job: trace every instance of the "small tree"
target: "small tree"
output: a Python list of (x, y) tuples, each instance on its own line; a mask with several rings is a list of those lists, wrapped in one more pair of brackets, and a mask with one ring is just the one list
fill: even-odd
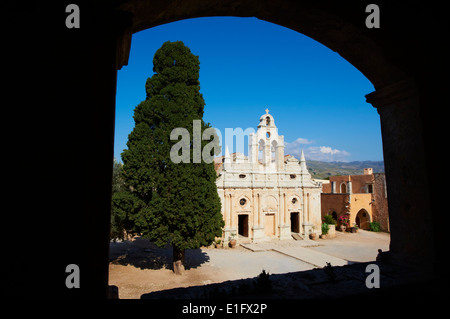
[[(211, 244), (217, 236), (221, 236), (224, 224), (221, 213), (221, 205), (215, 182), (217, 178), (213, 163), (193, 162), (193, 143), (191, 139), (189, 162), (174, 163), (170, 156), (171, 147), (178, 142), (170, 139), (171, 132), (176, 128), (185, 128), (193, 139), (193, 120), (200, 120), (202, 132), (211, 126), (203, 121), (204, 102), (199, 85), (199, 60), (181, 41), (173, 42), (167, 41), (155, 53), (153, 61), (155, 74), (146, 81), (147, 98), (136, 107), (134, 113), (135, 127), (129, 135), (127, 144), (128, 149), (123, 151), (122, 156), (125, 182), (132, 191), (133, 204), (131, 210), (135, 230), (161, 247), (169, 243), (173, 246), (174, 269), (175, 273), (181, 273), (184, 269), (184, 249), (192, 249)], [(201, 141), (202, 147), (218, 139), (212, 138)], [(211, 148), (211, 152), (220, 153), (220, 147)]]

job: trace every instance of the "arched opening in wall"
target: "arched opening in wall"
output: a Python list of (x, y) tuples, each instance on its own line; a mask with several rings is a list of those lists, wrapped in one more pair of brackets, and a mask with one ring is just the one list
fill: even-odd
[[(304, 147), (307, 164), (309, 160), (324, 161), (348, 160), (352, 153), (344, 142), (333, 137), (324, 135), (324, 114), (330, 114), (328, 121), (336, 121), (337, 112), (345, 114), (346, 107), (345, 96), (356, 96), (362, 104), (354, 107), (364, 114), (363, 107), (374, 116), (371, 121), (367, 116), (365, 126), (374, 125), (373, 130), (377, 132), (379, 140), (371, 145), (378, 145), (380, 153), (381, 145), (378, 118), (375, 110), (365, 103), (363, 97), (365, 93), (373, 91), (373, 86), (352, 66), (329, 50), (321, 56), (305, 54), (315, 62), (321, 62), (321, 75), (327, 67), (323, 64), (323, 59), (330, 61), (337, 58), (346, 66), (342, 69), (336, 68), (340, 76), (334, 78), (333, 85), (347, 71), (358, 79), (348, 80), (360, 90), (359, 95), (354, 92), (355, 87), (348, 87), (344, 91), (325, 85), (324, 78), (312, 69), (308, 72), (302, 69), (309, 82), (295, 83), (296, 73), (289, 63), (279, 66), (264, 65), (278, 73), (281, 69), (289, 72), (290, 79), (283, 87), (273, 88), (274, 95), (266, 94), (268, 88), (262, 82), (250, 81), (244, 78), (250, 74), (261, 78), (263, 72), (256, 70), (261, 67), (254, 59), (255, 52), (261, 52), (255, 47), (264, 37), (257, 38), (252, 44), (255, 48), (247, 47), (238, 54), (235, 52), (221, 51), (220, 41), (224, 39), (224, 30), (218, 33), (222, 35), (207, 44), (220, 54), (213, 58), (201, 53), (203, 49), (201, 43), (205, 40), (200, 37), (188, 40), (182, 39), (187, 33), (185, 28), (177, 31), (174, 23), (156, 27), (152, 29), (134, 34), (129, 65), (118, 73), (118, 81), (116, 123), (116, 143), (123, 149), (123, 136), (117, 135), (119, 129), (128, 134), (132, 127), (128, 122), (128, 130), (118, 123), (124, 118), (131, 119), (132, 109), (146, 96), (142, 92), (142, 85), (128, 83), (128, 71), (134, 78), (138, 73), (141, 82), (152, 75), (152, 56), (165, 40), (183, 40), (193, 53), (200, 56), (200, 85), (206, 104), (204, 118), (222, 131), (227, 127), (255, 127), (259, 116), (267, 105), (275, 105), (271, 112), (276, 119), (279, 130), (284, 130), (286, 154), (291, 154), (300, 158), (300, 150)], [(269, 236), (274, 236), (278, 231), (279, 215), (274, 213), (259, 216), (262, 222), (258, 226)], [(335, 101), (338, 96), (344, 99), (340, 103), (321, 111), (316, 108), (322, 103), (313, 99), (323, 98), (322, 90), (328, 90)], [(255, 63), (257, 68), (249, 69), (236, 65), (234, 69), (220, 65), (217, 61), (237, 60), (245, 51), (247, 66)], [(239, 215), (236, 230), (239, 234), (245, 233), (245, 224), (248, 224), (249, 215)], [(266, 160), (265, 141), (259, 140), (258, 159), (263, 162)], [(139, 53), (133, 53), (133, 43), (140, 43), (146, 51)], [(307, 193), (305, 204), (309, 217), (311, 214), (311, 198)], [(276, 144), (271, 144), (271, 159), (276, 160)], [(138, 99), (125, 101), (127, 95), (136, 92)], [(293, 49), (285, 52), (294, 59), (299, 52)], [(142, 57), (140, 65), (133, 63), (134, 54)], [(146, 37), (145, 32), (154, 30), (160, 31), (152, 35), (151, 40)], [(305, 36), (303, 39), (314, 42), (314, 50), (323, 47)], [(311, 96), (311, 84), (321, 87)], [(286, 100), (281, 100), (276, 90), (285, 92)], [(289, 216), (294, 219), (294, 230), (303, 225), (295, 225), (298, 215)], [(123, 116), (124, 104), (128, 104), (128, 116)], [(342, 184), (340, 193), (346, 193), (346, 185)], [(320, 136), (321, 143), (315, 142), (316, 136)], [(268, 32), (274, 32), (264, 29), (265, 40)], [(266, 50), (271, 47), (270, 43), (265, 43)], [(306, 124), (321, 122), (320, 126)], [(222, 79), (225, 85), (216, 84)], [(363, 85), (359, 86), (357, 81), (364, 81)], [(168, 28), (168, 33), (162, 32), (164, 28)], [(213, 69), (209, 72), (203, 72), (209, 68)], [(231, 99), (225, 103), (225, 97)], [(354, 109), (350, 109), (349, 113), (354, 113)], [(253, 102), (252, 108), (247, 106)], [(364, 144), (371, 144), (364, 140)], [(202, 19), (193, 19), (201, 22)], [(277, 36), (272, 36), (273, 41)], [(226, 141), (221, 141), (223, 146)], [(356, 144), (355, 149), (360, 147)]]
[(342, 194), (347, 193), (347, 185), (344, 183), (343, 182), (340, 186), (340, 191)]
[(368, 230), (370, 229), (369, 224), (371, 222), (369, 213), (364, 209), (360, 209), (362, 210), (359, 210), (355, 218), (355, 223), (358, 227), (359, 228), (364, 230)]
[(331, 214), (331, 215), (335, 222), (336, 221), (338, 220), (338, 216), (336, 211), (333, 210)]
[(272, 141), (271, 146), (271, 161), (272, 163), (276, 163), (277, 159), (277, 145), (278, 145), (276, 141), (274, 141), (276, 140)]
[(265, 141), (261, 139), (258, 144), (258, 161), (262, 163), (265, 163)]

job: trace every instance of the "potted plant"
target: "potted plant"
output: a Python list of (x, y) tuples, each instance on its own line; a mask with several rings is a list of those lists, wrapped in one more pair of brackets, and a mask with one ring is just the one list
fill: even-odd
[(336, 224), (336, 220), (334, 220), (334, 218), (330, 215), (325, 215), (323, 218), (323, 223), (325, 223), (329, 225), (334, 225)]
[(322, 227), (321, 225), (322, 230), (322, 234), (320, 236), (321, 240), (322, 239), (326, 238), (329, 230), (329, 225), (326, 223), (322, 223)]
[(323, 218), (323, 223), (328, 225), (328, 230), (326, 236), (329, 238), (334, 238), (336, 235), (336, 220), (331, 216), (333, 215), (325, 215)]
[(314, 231), (315, 227), (313, 224), (312, 228), (313, 230), (309, 235), (309, 236), (311, 240), (315, 240), (317, 235), (316, 234)]
[(229, 236), (229, 247), (234, 248), (236, 247), (237, 241), (235, 237), (236, 235), (237, 234), (233, 233)]
[(357, 227), (356, 223), (354, 223), (354, 226), (350, 228), (350, 232), (353, 233), (357, 233), (358, 229), (358, 225)]
[(221, 239), (217, 239), (214, 241), (215, 247), (216, 248), (221, 248), (222, 247), (221, 244)]
[(341, 215), (338, 219), (340, 229), (342, 232), (346, 231), (347, 227), (349, 227), (349, 215), (350, 214), (346, 213), (342, 215)]

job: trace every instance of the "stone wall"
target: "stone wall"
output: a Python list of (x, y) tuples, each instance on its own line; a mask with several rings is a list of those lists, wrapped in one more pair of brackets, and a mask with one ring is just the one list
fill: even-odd
[(374, 221), (380, 223), (381, 230), (388, 232), (390, 231), (389, 226), (389, 214), (387, 196), (386, 181), (384, 173), (375, 173), (374, 178), (373, 199), (375, 200), (373, 203), (373, 215)]

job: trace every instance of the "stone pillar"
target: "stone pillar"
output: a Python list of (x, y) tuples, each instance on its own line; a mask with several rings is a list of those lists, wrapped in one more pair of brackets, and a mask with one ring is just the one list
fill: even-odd
[(281, 210), (280, 208), (280, 215), (279, 236), (280, 240), (287, 239), (291, 238), (291, 234), (290, 225), (286, 223), (287, 209), (286, 195), (284, 192), (279, 199), (282, 199), (283, 205), (283, 209)]
[(224, 190), (223, 199), (223, 218), (225, 223), (224, 227), (227, 228), (228, 228), (228, 220), (230, 220), (226, 217), (228, 217), (227, 206), (227, 196)]
[(258, 202), (259, 198), (259, 194), (256, 194), (255, 196), (254, 191), (252, 195), (253, 203), (253, 207), (252, 211), (253, 215), (253, 226), (257, 226), (258, 224), (258, 216), (259, 204)]
[(227, 214), (227, 218), (225, 222), (226, 225), (224, 231), (224, 246), (227, 247), (229, 242), (230, 236), (231, 238), (233, 233), (237, 235), (236, 229), (233, 227), (233, 223), (232, 202), (232, 194), (227, 194), (223, 197), (225, 198), (226, 206), (227, 210), (228, 210)]
[(331, 193), (334, 194), (336, 193), (336, 183), (337, 182), (333, 181), (331, 183)]
[(256, 199), (257, 205), (257, 209), (255, 209), (254, 223), (253, 228), (253, 242), (257, 242), (261, 240), (264, 236), (264, 228), (261, 224), (261, 216), (260, 218), (261, 210), (261, 195), (257, 192)]
[(303, 189), (302, 200), (302, 210), (303, 224), (302, 222), (303, 228), (303, 236), (304, 238), (308, 238), (309, 234), (309, 222), (307, 219), (307, 209), (306, 194), (304, 190)]
[(264, 150), (264, 161), (263, 161), (265, 165), (266, 170), (270, 168), (271, 164), (271, 142), (270, 138), (266, 138)]
[(258, 226), (262, 226), (262, 213), (261, 198), (261, 194), (258, 194)]
[(310, 214), (310, 193), (308, 193), (306, 194), (307, 198), (307, 210), (306, 208), (307, 215), (307, 219), (310, 223), (311, 219)]
[(234, 222), (233, 209), (233, 195), (231, 194), (229, 194), (229, 208), (230, 228), (234, 228), (234, 224), (233, 220)]
[(288, 213), (287, 204), (287, 197), (285, 193), (283, 194), (284, 204), (284, 223), (286, 226), (287, 222), (287, 217)]
[(276, 152), (277, 156), (276, 157), (277, 162), (276, 163), (278, 172), (279, 171), (284, 170), (284, 136), (280, 135), (278, 140)]
[(366, 95), (367, 101), (376, 108), (380, 116), (384, 160), (388, 197), (388, 204), (391, 238), (390, 249), (389, 253), (384, 254), (384, 258), (399, 264), (405, 264), (422, 267), (429, 267), (433, 258), (433, 240), (432, 225), (429, 196), (429, 189), (426, 171), (422, 123), (420, 116), (420, 107), (417, 89), (412, 81), (404, 80), (393, 84)]
[(249, 133), (249, 151), (248, 153), (253, 167), (256, 168), (258, 167), (258, 148), (257, 137), (255, 133), (251, 133), (250, 135)]
[[(34, 36), (38, 36), (39, 51), (47, 52), (33, 54), (28, 57), (36, 66), (45, 65), (47, 75), (46, 79), (33, 84), (36, 95), (28, 90), (23, 92), (25, 97), (32, 97), (36, 100), (47, 99), (46, 104), (39, 115), (42, 119), (56, 112), (61, 118), (65, 118), (64, 123), (52, 123), (52, 132), (57, 132), (64, 140), (64, 145), (58, 145), (57, 151), (49, 149), (48, 159), (58, 155), (58, 163), (54, 162), (50, 169), (46, 170), (46, 178), (51, 184), (60, 186), (52, 189), (53, 198), (52, 205), (47, 205), (45, 214), (41, 214), (39, 220), (29, 218), (26, 224), (31, 225), (37, 229), (44, 227), (48, 229), (63, 228), (57, 237), (65, 247), (56, 253), (52, 250), (40, 250), (38, 257), (43, 263), (35, 262), (29, 270), (16, 275), (21, 276), (32, 271), (35, 275), (32, 280), (33, 288), (39, 296), (48, 298), (103, 299), (108, 297), (108, 282), (110, 231), (112, 163), (113, 156), (116, 83), (118, 60), (122, 59), (121, 51), (116, 51), (126, 40), (124, 34), (132, 22), (132, 15), (113, 10), (111, 5), (90, 5), (84, 2), (80, 7), (81, 20), (79, 29), (64, 29), (64, 19), (59, 25), (54, 24), (55, 12), (49, 11), (47, 18), (38, 18), (28, 32), (27, 47), (35, 47)], [(64, 278), (60, 275), (68, 264), (77, 264), (80, 270), (80, 289), (65, 289)], [(88, 163), (76, 162), (71, 159), (74, 150), (81, 147), (90, 157)], [(31, 237), (39, 236), (43, 241), (47, 241), (47, 234), (30, 232), (25, 227), (24, 232)], [(71, 91), (70, 98), (65, 99), (63, 109), (58, 105), (63, 97), (65, 88)], [(85, 182), (96, 187), (87, 187), (80, 194), (76, 188)], [(40, 2), (40, 12), (47, 12), (50, 7)], [(46, 63), (55, 62), (51, 56), (64, 57), (52, 66)], [(29, 62), (24, 61), (20, 69), (27, 70)], [(32, 260), (34, 256), (27, 252), (25, 261)], [(29, 281), (21, 293), (29, 293)], [(15, 266), (20, 266), (20, 260), (11, 259)], [(4, 12), (2, 6), (3, 20), (8, 15), (8, 11)], [(30, 120), (35, 113), (29, 111)], [(47, 136), (47, 130), (44, 135), (38, 135), (37, 138)], [(14, 46), (5, 41), (11, 50)], [(39, 12), (29, 8), (35, 15)], [(5, 225), (4, 218), (1, 225)]]

